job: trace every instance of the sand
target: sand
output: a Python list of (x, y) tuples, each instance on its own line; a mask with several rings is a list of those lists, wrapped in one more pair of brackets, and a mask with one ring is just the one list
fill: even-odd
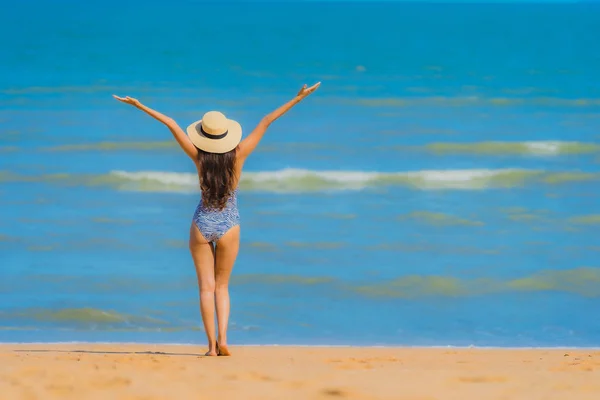
[(0, 399), (235, 399), (393, 399), (397, 400), (470, 399), (484, 400), (493, 399), (568, 399), (573, 400), (600, 399), (600, 350), (492, 349), (404, 348), (312, 347), (230, 347), (233, 357), (202, 357), (203, 347), (162, 345), (23, 344), (18, 345), (0, 345)]

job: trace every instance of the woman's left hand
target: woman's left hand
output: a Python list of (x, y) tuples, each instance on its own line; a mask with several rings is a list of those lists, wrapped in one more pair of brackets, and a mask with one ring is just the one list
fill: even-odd
[(128, 96), (124, 97), (120, 97), (115, 95), (113, 95), (114, 98), (124, 103), (132, 105), (138, 107), (141, 103), (136, 99)]
[(309, 87), (305, 84), (300, 90), (297, 95), (299, 97), (303, 99), (312, 93), (317, 90), (321, 83), (322, 82), (319, 82)]

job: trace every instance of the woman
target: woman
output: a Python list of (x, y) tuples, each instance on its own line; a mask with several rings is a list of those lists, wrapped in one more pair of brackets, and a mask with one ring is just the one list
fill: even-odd
[[(230, 276), (238, 253), (240, 236), (239, 216), (237, 205), (237, 188), (245, 160), (254, 150), (271, 124), (319, 87), (320, 82), (310, 87), (304, 86), (293, 99), (264, 117), (250, 134), (242, 141), (242, 127), (235, 121), (228, 119), (220, 112), (212, 111), (205, 114), (202, 119), (187, 127), (187, 135), (174, 120), (142, 104), (134, 98), (113, 96), (118, 100), (134, 106), (166, 125), (185, 153), (194, 161), (198, 174), (201, 191), (201, 200), (194, 214), (190, 230), (189, 248), (195, 265), (200, 293), (200, 308), (208, 343), (207, 356), (230, 355), (227, 345), (227, 331), (230, 307), (228, 287)], [(218, 337), (215, 337), (215, 326), (214, 322), (215, 302), (218, 325)]]

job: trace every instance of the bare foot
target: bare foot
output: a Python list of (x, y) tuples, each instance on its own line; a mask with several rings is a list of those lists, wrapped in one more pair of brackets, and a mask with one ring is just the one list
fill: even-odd
[(220, 344), (217, 341), (216, 347), (218, 356), (231, 356), (231, 354), (228, 349), (226, 345)]
[(215, 343), (215, 345), (211, 346), (209, 343), (208, 350), (205, 354), (205, 356), (218, 356), (219, 346), (218, 348), (218, 343)]

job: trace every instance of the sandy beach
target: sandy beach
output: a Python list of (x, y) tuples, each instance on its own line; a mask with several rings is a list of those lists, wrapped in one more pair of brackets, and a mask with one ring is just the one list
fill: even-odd
[(233, 357), (201, 357), (202, 347), (167, 345), (20, 344), (0, 346), (0, 396), (1, 400), (24, 399), (217, 399), (387, 399), (410, 400), (459, 399), (600, 399), (600, 350), (551, 349), (506, 350), (494, 349), (318, 347), (231, 347)]

